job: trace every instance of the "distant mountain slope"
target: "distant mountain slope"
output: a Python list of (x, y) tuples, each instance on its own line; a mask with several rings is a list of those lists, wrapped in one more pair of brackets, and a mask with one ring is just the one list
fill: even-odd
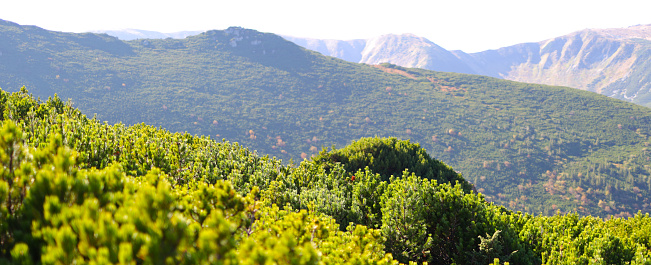
[(286, 39), (308, 49), (330, 56), (336, 57), (351, 62), (360, 62), (362, 59), (362, 54), (366, 45), (366, 40), (361, 39), (345, 41), (339, 40), (326, 40), (294, 37), (288, 36), (282, 36)]
[(406, 67), (413, 67), (439, 71), (466, 73), (475, 73), (453, 54), (430, 41), (424, 38), (409, 34), (401, 35), (385, 35), (368, 40), (365, 48), (362, 53), (361, 63), (373, 64), (390, 63)]
[(111, 122), (142, 123), (238, 142), (261, 153), (276, 156), (285, 160), (309, 158), (323, 147), (344, 146), (352, 140), (370, 136), (393, 136), (419, 143), (435, 158), (444, 162), (460, 172), (491, 200), (514, 209), (537, 213), (552, 214), (557, 210), (579, 212), (583, 214), (627, 216), (638, 211), (651, 212), (651, 174), (650, 161), (651, 109), (577, 89), (520, 83), (482, 76), (429, 71), (386, 64), (373, 66), (348, 62), (307, 50), (276, 35), (239, 28), (207, 32), (182, 39), (154, 39), (122, 41), (104, 34), (78, 34), (55, 32), (0, 20), (0, 88), (14, 92), (24, 85), (37, 96), (46, 97), (56, 93), (63, 98), (70, 98), (81, 111)]
[(203, 31), (184, 31), (168, 33), (164, 33), (155, 31), (142, 30), (136, 29), (124, 29), (120, 30), (99, 30), (91, 32), (93, 33), (104, 33), (116, 37), (121, 40), (151, 39), (163, 39), (168, 38), (181, 39), (190, 36), (199, 34)]
[(568, 86), (596, 92), (616, 98), (629, 101), (643, 105), (651, 106), (651, 31), (651, 25), (629, 27), (625, 29), (588, 29), (537, 43), (521, 44), (496, 50), (470, 54), (455, 51), (456, 55), (469, 65), (479, 74), (499, 77), (511, 80), (526, 82)]
[(369, 39), (362, 39), (346, 41), (309, 39), (293, 37), (284, 37), (287, 39), (305, 48), (319, 52), (326, 55), (335, 57), (352, 62), (371, 64), (390, 63), (405, 67), (414, 67), (438, 71), (468, 73), (476, 73), (452, 53), (424, 38), (409, 34), (396, 35), (394, 34), (389, 34)]
[[(567, 86), (600, 93), (612, 97), (651, 107), (651, 25), (639, 25), (627, 28), (611, 29), (588, 29), (537, 43), (525, 43), (493, 50), (469, 54), (462, 51), (447, 51), (426, 39), (411, 35), (386, 35), (367, 40), (355, 40), (359, 42), (365, 42), (365, 48), (356, 50), (361, 55), (341, 57), (336, 45), (331, 45), (332, 49), (320, 50), (315, 47), (319, 40), (303, 41), (298, 38), (290, 39), (301, 46), (349, 61), (373, 64), (387, 62), (406, 67), (416, 67), (431, 70), (478, 74), (524, 82)], [(328, 43), (339, 43), (329, 39)]]

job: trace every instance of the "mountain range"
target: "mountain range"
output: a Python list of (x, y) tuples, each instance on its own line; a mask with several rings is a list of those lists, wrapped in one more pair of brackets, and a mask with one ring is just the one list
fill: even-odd
[[(369, 39), (339, 40), (314, 39), (286, 36), (282, 37), (303, 47), (330, 56), (353, 62), (371, 64), (389, 63), (405, 67), (416, 67), (430, 70), (483, 75), (523, 82), (565, 86), (591, 91), (646, 106), (651, 106), (651, 65), (649, 67), (651, 43), (651, 25), (637, 25), (626, 28), (596, 29), (587, 29), (540, 42), (524, 43), (498, 49), (474, 53), (467, 53), (457, 50), (449, 51), (437, 45), (428, 39), (411, 34), (388, 34)], [(200, 32), (190, 31), (172, 33), (127, 29), (129, 30), (99, 31), (125, 40), (152, 38), (183, 38)]]
[(494, 50), (472, 53), (466, 53), (462, 51), (449, 51), (424, 38), (410, 34), (396, 35), (391, 34), (369, 39), (348, 41), (309, 39), (290, 37), (285, 38), (307, 48), (320, 52), (325, 55), (334, 56), (348, 61), (371, 64), (390, 63), (406, 67), (415, 67), (432, 70), (483, 75), (523, 82), (566, 86), (599, 93), (645, 106), (651, 106), (651, 25), (638, 25), (625, 28), (603, 29), (587, 29), (551, 39), (538, 42), (519, 44)]
[[(305, 49), (277, 35), (236, 27), (223, 30), (213, 30), (181, 39), (143, 39), (124, 41), (105, 34), (56, 32), (0, 20), (0, 88), (15, 92), (25, 85), (32, 94), (44, 99), (55, 94), (70, 101), (83, 112), (111, 123), (137, 124), (144, 123), (165, 128), (173, 132), (183, 132), (236, 142), (262, 154), (275, 156), (290, 164), (316, 155), (324, 148), (340, 147), (362, 137), (396, 137), (418, 143), (433, 157), (450, 165), (490, 200), (513, 209), (535, 213), (552, 214), (557, 211), (606, 216), (628, 216), (638, 211), (651, 212), (651, 155), (648, 150), (651, 127), (651, 109), (578, 89), (517, 82), (484, 76), (434, 71), (388, 64), (373, 65), (353, 63)], [(427, 49), (438, 49), (434, 44)]]
[(373, 64), (389, 63), (405, 67), (414, 68), (419, 68), (438, 71), (477, 74), (475, 71), (455, 54), (441, 47), (425, 38), (410, 34), (394, 35), (396, 34), (390, 34), (368, 39), (360, 39), (347, 41), (331, 40), (307, 39), (287, 36), (283, 36), (289, 40), (308, 49), (316, 51), (328, 56), (332, 56), (349, 61), (358, 63)]

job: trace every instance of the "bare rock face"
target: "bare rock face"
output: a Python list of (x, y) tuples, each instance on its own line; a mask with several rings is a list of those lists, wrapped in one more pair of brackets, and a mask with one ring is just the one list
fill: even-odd
[(449, 51), (424, 38), (409, 34), (395, 35), (389, 34), (367, 40), (366, 46), (362, 52), (361, 63), (373, 64), (390, 63), (406, 67), (410, 67), (449, 72), (470, 73), (475, 73), (466, 64)]
[(651, 71), (649, 59), (651, 55), (651, 24), (620, 29), (588, 29), (536, 43), (521, 44), (503, 48), (471, 54), (460, 52), (454, 53), (478, 73), (516, 81), (554, 85), (567, 86), (590, 91), (648, 106), (651, 104), (651, 94), (649, 90), (651, 86)]
[(308, 49), (316, 51), (328, 56), (331, 56), (352, 62), (372, 64), (390, 63), (405, 67), (410, 67), (449, 72), (476, 73), (452, 53), (425, 38), (410, 34), (403, 34), (399, 35), (389, 34), (369, 39), (360, 39), (344, 41), (340, 40), (328, 40), (310, 39), (284, 36), (284, 38)]

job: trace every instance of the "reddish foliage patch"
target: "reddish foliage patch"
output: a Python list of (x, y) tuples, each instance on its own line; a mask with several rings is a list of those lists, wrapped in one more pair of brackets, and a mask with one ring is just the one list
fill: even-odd
[(406, 72), (405, 71), (391, 68), (384, 67), (380, 65), (373, 65), (373, 67), (375, 67), (384, 71), (388, 73), (395, 74), (399, 74), (412, 79), (416, 79), (417, 78), (413, 75)]
[(467, 92), (467, 90), (465, 89), (455, 87), (447, 86), (439, 84), (438, 80), (437, 80), (432, 77), (427, 77), (428, 80), (434, 84), (438, 85), (441, 89), (441, 91), (446, 92), (451, 92), (455, 91), (462, 90), (465, 92)]

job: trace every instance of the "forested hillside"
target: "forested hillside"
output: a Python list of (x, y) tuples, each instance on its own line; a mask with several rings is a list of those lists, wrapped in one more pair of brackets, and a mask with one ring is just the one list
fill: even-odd
[(34, 99), (25, 89), (11, 94), (0, 90), (0, 109), (3, 119), (0, 130), (0, 262), (4, 264), (248, 264), (390, 264), (427, 261), (432, 264), (499, 264), (506, 261), (517, 264), (648, 264), (651, 259), (651, 217), (639, 213), (634, 218), (605, 220), (573, 214), (537, 217), (512, 211), (485, 201), (483, 196), (472, 191), (470, 184), (446, 165), (430, 157), (416, 144), (391, 138), (365, 138), (337, 151), (321, 152), (317, 158), (286, 166), (276, 159), (261, 156), (237, 144), (181, 133), (174, 133), (142, 124), (131, 126), (105, 124), (96, 119), (89, 119), (56, 96), (44, 102)]
[(431, 156), (451, 166), (489, 200), (516, 210), (550, 215), (558, 211), (600, 216), (632, 216), (638, 211), (651, 211), (651, 174), (648, 136), (651, 132), (651, 111), (647, 108), (574, 89), (520, 83), (485, 77), (403, 68), (391, 65), (372, 66), (347, 62), (306, 50), (275, 35), (239, 28), (208, 32), (182, 39), (122, 41), (106, 35), (61, 33), (1, 21), (0, 26), (0, 87), (16, 92), (24, 85), (37, 96), (45, 98), (56, 93), (63, 99), (68, 99), (85, 114), (97, 113), (99, 120), (130, 125), (144, 123), (176, 132), (186, 132), (239, 143), (259, 153), (276, 157), (288, 164), (292, 158), (295, 164), (318, 154), (323, 148), (342, 147), (361, 137), (395, 137), (417, 143)]

